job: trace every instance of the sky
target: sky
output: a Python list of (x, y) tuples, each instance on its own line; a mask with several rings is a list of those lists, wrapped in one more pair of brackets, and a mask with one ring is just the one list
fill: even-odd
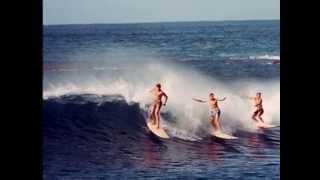
[(43, 24), (82, 24), (105, 23), (127, 23), (150, 22), (165, 22), (188, 21), (212, 21), (235, 20), (247, 20), (280, 19), (280, 0), (43, 0)]

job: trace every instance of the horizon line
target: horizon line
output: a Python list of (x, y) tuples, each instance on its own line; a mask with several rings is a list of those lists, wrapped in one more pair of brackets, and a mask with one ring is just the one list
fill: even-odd
[(189, 20), (183, 21), (157, 21), (133, 22), (106, 22), (82, 23), (74, 23), (58, 24), (60, 23), (54, 24), (42, 24), (43, 26), (47, 26), (72, 25), (103, 25), (101, 24), (108, 25), (114, 25), (133, 24), (148, 24), (167, 23), (183, 23), (202, 22), (226, 22), (245, 21), (280, 21), (280, 19), (237, 19), (233, 20), (193, 20), (187, 21)]

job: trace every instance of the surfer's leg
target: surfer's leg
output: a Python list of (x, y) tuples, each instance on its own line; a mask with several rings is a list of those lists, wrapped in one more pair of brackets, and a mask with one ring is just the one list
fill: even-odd
[(259, 121), (260, 120), (256, 119), (257, 113), (259, 111), (255, 110), (257, 111), (254, 111), (252, 117), (251, 117), (254, 121), (258, 123)]
[(212, 116), (209, 117), (209, 122), (210, 122), (214, 130), (216, 131), (217, 129), (215, 122), (215, 118)]
[(208, 119), (210, 124), (211, 124), (214, 130), (218, 129), (217, 128), (215, 123), (215, 119), (216, 113), (212, 111), (209, 111), (210, 115), (209, 114), (209, 119)]
[(215, 118), (210, 118), (211, 123), (215, 131), (220, 131), (221, 130), (219, 122), (218, 123), (217, 117)]
[(212, 126), (215, 131), (219, 131), (220, 130), (220, 126), (218, 120), (217, 121), (218, 115), (218, 114), (213, 115), (215, 116), (211, 115), (209, 118), (209, 120)]
[(261, 116), (264, 112), (264, 110), (262, 108), (258, 113), (258, 117), (260, 120), (260, 121), (264, 123), (264, 121)]
[(219, 111), (216, 116), (215, 121), (218, 132), (219, 131), (221, 130), (220, 119), (220, 111)]
[(156, 106), (155, 104), (152, 104), (150, 108), (149, 114), (149, 118), (151, 121), (154, 126), (156, 122), (155, 118), (155, 114)]
[(160, 122), (160, 111), (162, 104), (161, 103), (157, 104), (157, 105), (155, 109), (155, 113), (156, 119), (155, 117), (156, 121), (156, 126), (159, 130)]

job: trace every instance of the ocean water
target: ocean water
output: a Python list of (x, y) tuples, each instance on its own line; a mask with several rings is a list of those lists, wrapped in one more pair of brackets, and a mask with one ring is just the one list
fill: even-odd
[[(254, 95), (258, 91), (262, 92), (265, 111), (263, 117), (265, 122), (280, 125), (280, 32), (279, 21), (227, 21), (223, 22), (195, 22), (116, 24), (62, 25), (54, 25), (44, 26), (43, 41), (44, 74), (43, 81), (43, 179), (229, 179), (280, 179), (280, 127), (265, 130), (257, 129), (250, 118), (253, 109), (252, 104), (246, 97)], [(161, 111), (161, 125), (172, 139), (167, 140), (159, 139), (149, 132), (146, 126), (147, 109), (152, 99), (148, 91), (159, 81), (162, 85), (164, 91), (169, 95), (168, 103)], [(209, 135), (208, 108), (205, 104), (200, 104), (190, 99), (194, 97), (205, 99), (211, 91), (219, 97), (227, 97), (226, 101), (219, 103), (222, 112), (221, 121), (224, 131), (237, 136), (238, 140), (222, 140)]]

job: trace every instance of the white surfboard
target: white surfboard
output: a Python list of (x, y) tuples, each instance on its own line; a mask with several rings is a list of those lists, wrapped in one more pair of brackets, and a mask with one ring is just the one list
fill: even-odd
[(239, 139), (237, 137), (224, 133), (220, 131), (211, 131), (210, 134), (216, 137), (224, 139)]
[(256, 126), (259, 128), (265, 129), (270, 128), (278, 127), (278, 125), (273, 125), (265, 123), (260, 122), (255, 124), (257, 125)]
[(148, 127), (151, 132), (157, 136), (161, 138), (168, 139), (170, 138), (166, 132), (160, 127), (158, 130), (155, 125), (154, 125), (149, 121), (148, 120), (147, 125)]

